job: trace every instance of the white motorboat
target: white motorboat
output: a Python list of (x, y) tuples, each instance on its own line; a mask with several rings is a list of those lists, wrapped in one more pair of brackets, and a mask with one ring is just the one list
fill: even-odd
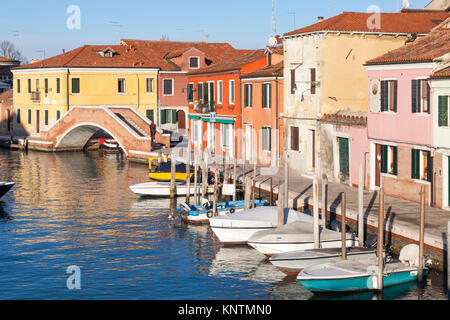
[[(210, 219), (210, 226), (213, 231), (222, 244), (227, 245), (238, 245), (247, 244), (250, 237), (257, 232), (267, 230), (271, 230), (278, 227), (278, 207), (262, 206), (264, 207), (260, 207), (222, 216), (214, 217)], [(296, 221), (300, 221), (312, 223), (313, 217), (291, 209), (284, 209), (284, 223), (290, 223)]]
[[(341, 248), (333, 248), (329, 249), (315, 249), (286, 252), (272, 256), (269, 260), (275, 267), (289, 276), (297, 276), (299, 272), (305, 268), (318, 264), (333, 262), (337, 262), (341, 260), (342, 254)], [(367, 259), (376, 258), (376, 249), (360, 247), (347, 248), (347, 260)]]
[[(296, 221), (275, 229), (262, 231), (256, 233), (248, 240), (248, 244), (260, 252), (270, 257), (275, 254), (292, 251), (314, 249), (314, 227), (312, 222)], [(332, 230), (321, 228), (320, 231), (320, 248), (340, 248), (342, 245), (341, 233)], [(354, 234), (350, 233), (347, 233), (346, 240), (347, 247), (355, 246), (357, 240)]]
[[(149, 182), (147, 183), (143, 183), (130, 186), (130, 190), (136, 194), (142, 197), (170, 197), (170, 182)], [(186, 183), (179, 182), (176, 183), (175, 194), (178, 196), (185, 196), (187, 193), (187, 187)], [(195, 186), (191, 183), (191, 188), (190, 194), (194, 196), (195, 190)], [(208, 190), (208, 194), (214, 193), (214, 187), (209, 185)], [(197, 186), (197, 192), (201, 194), (201, 186)]]

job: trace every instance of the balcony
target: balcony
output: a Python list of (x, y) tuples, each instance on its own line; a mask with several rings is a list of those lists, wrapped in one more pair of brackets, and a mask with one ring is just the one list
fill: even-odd
[(215, 112), (215, 106), (214, 102), (205, 102), (207, 103), (199, 104), (199, 109), (200, 109), (202, 113), (206, 114), (208, 113)]
[(31, 101), (36, 102), (40, 102), (41, 100), (41, 96), (39, 91), (35, 91), (37, 92), (32, 92), (30, 93), (30, 97)]

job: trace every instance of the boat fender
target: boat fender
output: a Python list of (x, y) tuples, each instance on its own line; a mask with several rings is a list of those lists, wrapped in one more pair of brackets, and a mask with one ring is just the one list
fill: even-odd
[(232, 208), (228, 211), (232, 214), (235, 213), (235, 208)]
[(213, 211), (211, 210), (210, 209), (207, 213), (207, 217), (210, 218), (214, 217), (213, 216)]

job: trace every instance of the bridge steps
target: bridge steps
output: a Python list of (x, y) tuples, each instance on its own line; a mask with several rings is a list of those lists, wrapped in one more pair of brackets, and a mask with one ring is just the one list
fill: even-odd
[(125, 124), (137, 134), (142, 137), (148, 137), (144, 130), (137, 125), (134, 121), (127, 117), (125, 117), (121, 114), (117, 113), (114, 114), (121, 119)]

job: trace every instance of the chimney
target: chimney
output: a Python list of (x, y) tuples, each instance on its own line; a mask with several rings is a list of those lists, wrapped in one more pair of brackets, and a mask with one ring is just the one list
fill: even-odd
[(31, 64), (35, 63), (39, 61), (39, 59), (32, 59), (31, 62)]
[(62, 48), (62, 53), (65, 54), (66, 53), (64, 48), (63, 50)]
[(322, 22), (324, 20), (324, 16), (319, 16), (318, 18), (318, 22)]
[(11, 51), (9, 47), (7, 50), (7, 58), (10, 59), (11, 59)]

